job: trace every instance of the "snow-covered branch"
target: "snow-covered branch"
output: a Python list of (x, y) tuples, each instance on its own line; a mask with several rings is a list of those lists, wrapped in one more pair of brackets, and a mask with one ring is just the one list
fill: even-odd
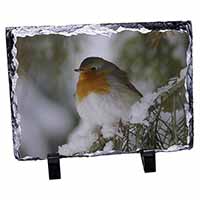
[(186, 119), (185, 107), (188, 105), (185, 96), (185, 80), (186, 68), (181, 71), (180, 77), (171, 79), (166, 86), (160, 88), (154, 93), (145, 95), (140, 101), (134, 104), (131, 108), (128, 122), (120, 121), (117, 126), (116, 133), (113, 137), (105, 138), (104, 139), (103, 134), (98, 134), (107, 130), (103, 130), (99, 127), (90, 127), (90, 125), (81, 122), (79, 126), (71, 135), (68, 144), (59, 147), (59, 153), (66, 156), (87, 155), (93, 155), (110, 153), (115, 152), (135, 152), (144, 149), (173, 150), (178, 146), (183, 146), (188, 144), (188, 131)]

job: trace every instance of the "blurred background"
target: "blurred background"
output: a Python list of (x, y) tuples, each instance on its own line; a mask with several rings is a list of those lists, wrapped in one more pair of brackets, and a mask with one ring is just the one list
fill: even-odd
[(108, 37), (99, 35), (93, 36), (83, 34), (69, 37), (58, 35), (44, 35), (22, 38), (18, 37), (16, 46), (17, 48), (17, 58), (19, 63), (18, 72), (19, 78), (17, 82), (17, 94), (19, 109), (21, 117), (22, 144), (20, 150), (21, 157), (30, 156), (35, 157), (46, 158), (47, 153), (57, 152), (60, 145), (67, 143), (68, 137), (72, 131), (79, 123), (79, 117), (75, 107), (74, 95), (78, 76), (73, 70), (79, 66), (82, 60), (89, 56), (97, 56), (102, 57), (114, 63), (120, 68), (128, 73), (129, 78), (143, 95), (151, 93), (160, 87), (166, 84), (170, 78), (178, 76), (181, 69), (186, 66), (186, 52), (188, 44), (188, 35), (184, 33), (172, 31), (160, 32), (155, 31), (145, 34), (129, 31), (125, 31)]

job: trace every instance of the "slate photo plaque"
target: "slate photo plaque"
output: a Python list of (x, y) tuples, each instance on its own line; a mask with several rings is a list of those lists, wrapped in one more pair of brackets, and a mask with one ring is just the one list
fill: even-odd
[(125, 23), (54, 26), (12, 27), (6, 28), (9, 85), (10, 89), (11, 110), (14, 150), (15, 157), (20, 160), (47, 159), (48, 153), (57, 153), (62, 157), (91, 156), (140, 152), (144, 150), (159, 152), (168, 152), (189, 149), (193, 147), (193, 108), (192, 63), (192, 26), (190, 21), (171, 22)]

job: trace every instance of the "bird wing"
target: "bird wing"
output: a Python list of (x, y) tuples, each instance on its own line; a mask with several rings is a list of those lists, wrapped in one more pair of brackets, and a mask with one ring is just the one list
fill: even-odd
[(121, 82), (127, 86), (127, 87), (135, 92), (141, 97), (143, 97), (143, 96), (136, 88), (129, 80), (127, 76), (126, 72), (125, 72), (121, 70), (117, 67), (116, 68), (118, 69), (113, 71), (113, 76), (117, 78), (117, 81)]

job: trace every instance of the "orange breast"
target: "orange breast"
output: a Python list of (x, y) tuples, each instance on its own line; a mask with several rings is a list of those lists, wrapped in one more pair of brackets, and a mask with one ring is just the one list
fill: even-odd
[(110, 87), (107, 81), (106, 76), (107, 73), (103, 72), (95, 72), (91, 71), (89, 72), (82, 72), (80, 75), (79, 80), (77, 84), (77, 88), (76, 93), (79, 101), (81, 101), (91, 93), (93, 92), (99, 94), (104, 94), (109, 93), (110, 89)]

